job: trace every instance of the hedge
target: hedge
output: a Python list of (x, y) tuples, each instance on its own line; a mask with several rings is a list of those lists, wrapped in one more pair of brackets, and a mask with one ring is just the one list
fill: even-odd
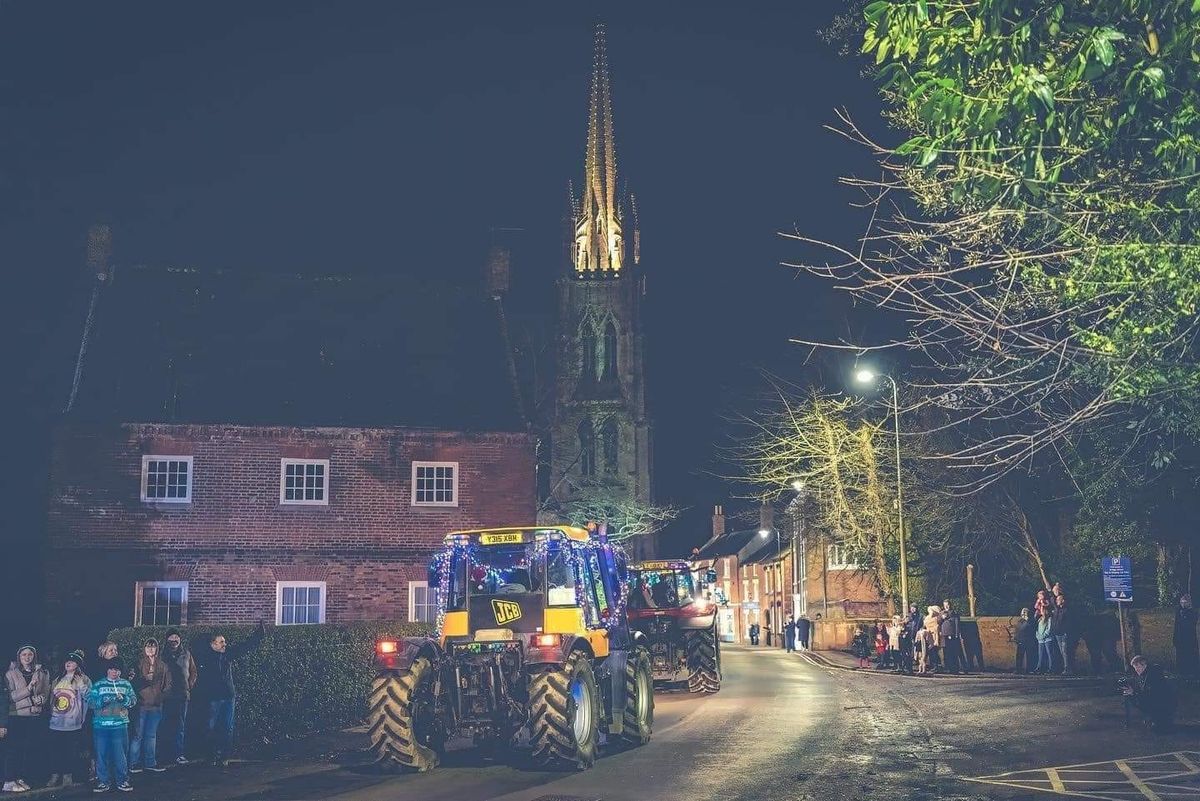
[[(427, 635), (431, 627), (421, 623), (378, 622), (374, 623), (269, 626), (262, 644), (235, 662), (234, 674), (237, 687), (237, 730), (240, 737), (261, 742), (357, 723), (365, 717), (367, 693), (373, 672), (374, 643), (380, 638)], [(221, 633), (231, 646), (248, 638), (256, 627), (243, 625), (214, 626), (198, 625), (177, 627), (194, 655), (209, 647), (213, 634)], [(144, 640), (152, 637), (163, 643), (169, 626), (143, 626), (113, 630), (108, 637), (118, 644), (119, 652), (127, 664), (142, 654)], [(200, 724), (205, 716), (197, 709), (189, 714), (189, 724)]]

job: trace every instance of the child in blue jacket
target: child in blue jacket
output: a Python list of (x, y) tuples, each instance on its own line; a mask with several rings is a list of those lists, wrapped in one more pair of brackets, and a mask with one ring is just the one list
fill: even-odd
[(129, 710), (136, 703), (137, 695), (130, 683), (122, 677), (124, 666), (119, 658), (107, 659), (102, 666), (105, 672), (105, 678), (96, 681), (88, 692), (87, 701), (93, 712), (93, 732), (97, 778), (96, 793), (110, 790), (115, 779), (117, 790), (127, 792), (133, 789), (129, 782), (128, 757), (128, 742)]

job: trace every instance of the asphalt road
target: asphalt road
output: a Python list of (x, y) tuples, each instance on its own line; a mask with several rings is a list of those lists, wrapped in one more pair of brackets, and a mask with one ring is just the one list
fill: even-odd
[(382, 777), (360, 764), (353, 743), (335, 741), (341, 754), (312, 754), (287, 761), (240, 764), (224, 772), (205, 767), (170, 771), (162, 776), (138, 777), (136, 797), (183, 799), (336, 799), (348, 801), (686, 801), (772, 799), (794, 801), (1051, 799), (1052, 792), (1117, 801), (1179, 801), (1200, 799), (1200, 727), (1188, 726), (1175, 735), (1159, 736), (1123, 728), (1121, 703), (1103, 683), (990, 679), (916, 679), (886, 675), (867, 675), (822, 667), (774, 650), (724, 648), (725, 683), (721, 692), (705, 699), (678, 692), (658, 695), (654, 740), (640, 749), (606, 755), (591, 771), (569, 774), (538, 772), (520, 766), (485, 762), (472, 750), (452, 752), (441, 768), (423, 775)]

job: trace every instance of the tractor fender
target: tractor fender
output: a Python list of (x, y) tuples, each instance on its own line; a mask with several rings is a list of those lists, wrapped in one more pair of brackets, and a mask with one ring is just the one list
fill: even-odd
[(714, 627), (716, 617), (715, 612), (711, 614), (680, 618), (678, 624), (681, 629), (690, 630), (699, 630), (708, 629)]
[(428, 658), (434, 669), (441, 665), (447, 655), (438, 640), (426, 637), (406, 637), (398, 643), (399, 647), (394, 654), (376, 654), (376, 667), (389, 670), (400, 670), (409, 668), (416, 660), (422, 657)]

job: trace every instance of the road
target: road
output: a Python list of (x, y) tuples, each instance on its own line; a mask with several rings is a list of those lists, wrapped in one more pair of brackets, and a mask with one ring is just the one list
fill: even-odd
[(770, 649), (724, 649), (725, 685), (719, 694), (704, 699), (680, 693), (658, 695), (654, 739), (644, 748), (607, 755), (590, 771), (570, 774), (548, 773), (482, 761), (473, 751), (452, 752), (442, 766), (428, 774), (392, 777), (376, 776), (349, 751), (335, 764), (320, 758), (238, 765), (225, 772), (200, 767), (139, 779), (138, 797), (184, 799), (338, 799), (342, 801), (593, 801), (671, 801), (775, 799), (795, 801), (1044, 799), (1054, 790), (1094, 799), (1169, 801), (1200, 798), (1200, 742), (1195, 727), (1162, 737), (1123, 728), (1120, 702), (1100, 683), (999, 679), (924, 679), (855, 673), (816, 666), (799, 657)]

